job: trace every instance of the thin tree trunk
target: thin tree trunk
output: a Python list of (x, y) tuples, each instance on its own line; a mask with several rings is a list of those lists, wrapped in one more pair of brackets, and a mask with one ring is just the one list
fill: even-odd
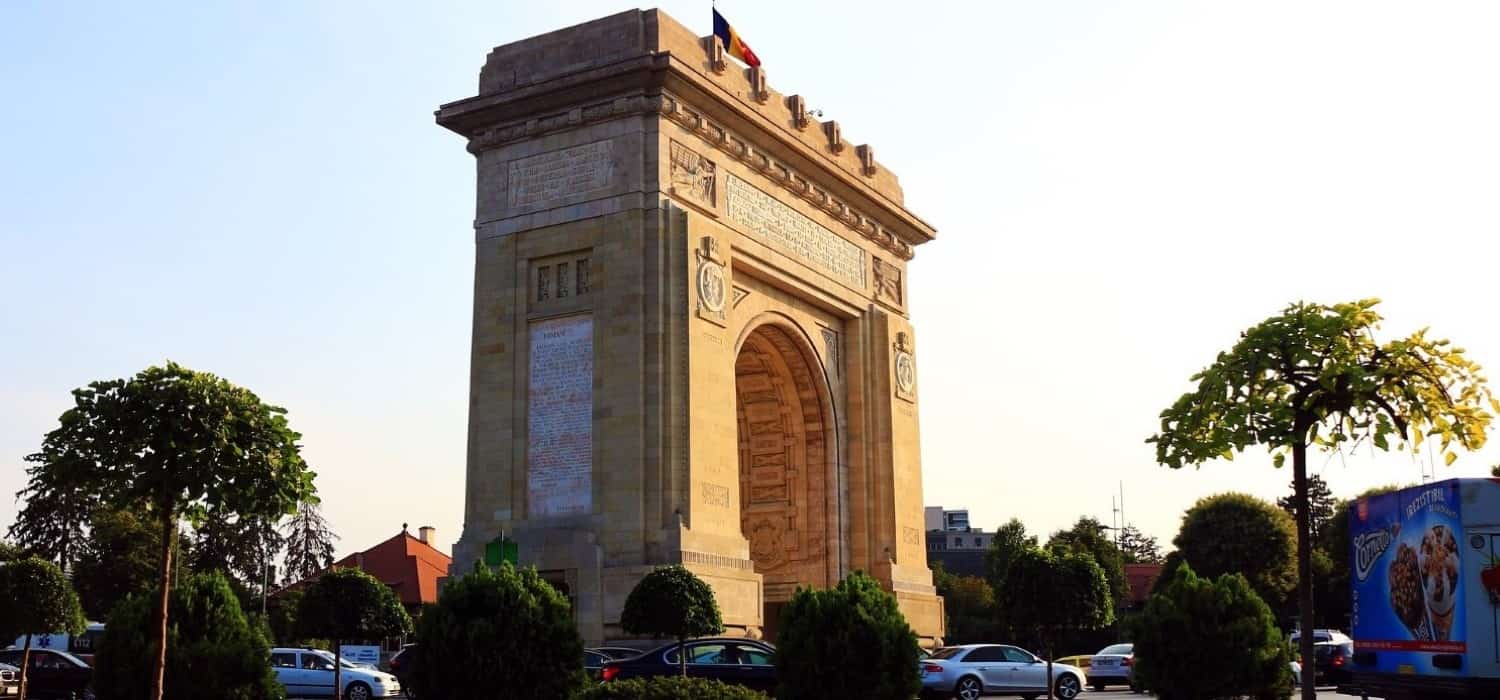
[(678, 652), (680, 668), (680, 673), (684, 678), (686, 675), (686, 656), (685, 637), (679, 637), (679, 647)]
[(1301, 667), (1301, 700), (1316, 700), (1314, 649), (1314, 593), (1312, 577), (1310, 520), (1306, 458), (1306, 444), (1302, 442), (1306, 426), (1302, 426), (1297, 431), (1298, 441), (1292, 445), (1294, 474), (1294, 503), (1297, 534), (1297, 555), (1300, 640), (1299, 649)]
[(334, 686), (333, 697), (336, 699), (343, 697), (341, 681), (341, 641), (335, 637), (334, 641), (335, 664), (334, 675)]
[(24, 646), (20, 671), (19, 688), (19, 700), (26, 700), (28, 691), (28, 679), (29, 663), (32, 635), (28, 634)]
[(157, 635), (158, 647), (151, 674), (152, 688), (150, 698), (154, 700), (163, 700), (168, 630), (168, 614), (173, 554), (173, 537), (176, 524), (172, 506), (163, 507), (161, 560), (159, 572), (160, 593), (159, 597)]

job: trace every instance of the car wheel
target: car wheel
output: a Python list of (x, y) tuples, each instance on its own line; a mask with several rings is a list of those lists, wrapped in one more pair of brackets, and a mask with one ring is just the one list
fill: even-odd
[(1078, 678), (1070, 674), (1065, 674), (1058, 678), (1054, 685), (1054, 696), (1060, 700), (1073, 700), (1078, 696), (1081, 691), (1081, 685)]
[(966, 676), (959, 681), (955, 688), (954, 697), (963, 700), (976, 700), (983, 695), (983, 688), (981, 683), (978, 678), (971, 676)]
[(369, 686), (361, 682), (354, 682), (349, 685), (345, 692), (344, 696), (346, 700), (370, 700), (373, 696)]

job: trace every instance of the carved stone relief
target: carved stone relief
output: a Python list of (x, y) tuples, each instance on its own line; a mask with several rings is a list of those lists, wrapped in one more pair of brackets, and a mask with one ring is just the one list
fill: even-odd
[(897, 397), (909, 401), (915, 402), (915, 366), (907, 334), (901, 331), (897, 336), (893, 360), (895, 393)]
[(903, 294), (901, 274), (900, 268), (884, 261), (877, 257), (872, 256), (875, 293), (877, 298), (899, 306), (903, 304)]
[(670, 173), (672, 193), (712, 210), (716, 202), (716, 167), (714, 163), (674, 140), (670, 145)]
[(697, 263), (696, 283), (698, 295), (697, 313), (699, 317), (721, 326), (726, 324), (726, 305), (729, 285), (725, 277), (725, 262), (719, 251), (718, 240), (710, 236), (706, 236), (701, 239), (700, 248), (696, 251)]

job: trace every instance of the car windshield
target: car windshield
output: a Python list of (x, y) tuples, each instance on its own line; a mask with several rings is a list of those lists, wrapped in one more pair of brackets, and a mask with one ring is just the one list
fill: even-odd
[[(364, 668), (358, 664), (352, 662), (346, 657), (340, 657), (338, 660), (343, 668), (359, 669)], [(334, 661), (334, 653), (322, 650), (318, 650), (313, 652), (331, 662)]]
[(934, 659), (949, 659), (963, 651), (964, 649), (960, 647), (946, 647), (933, 652), (929, 658)]
[(1128, 655), (1132, 654), (1133, 644), (1115, 644), (1107, 647), (1098, 652), (1098, 655)]
[(53, 653), (60, 657), (67, 659), (77, 666), (84, 667), (88, 667), (88, 664), (78, 657), (68, 652), (57, 650), (53, 650)]

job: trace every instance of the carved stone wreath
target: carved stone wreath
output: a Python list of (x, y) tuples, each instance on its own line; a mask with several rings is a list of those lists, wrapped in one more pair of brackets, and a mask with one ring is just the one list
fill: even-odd
[(729, 286), (725, 276), (725, 262), (719, 251), (717, 240), (709, 236), (701, 239), (701, 245), (696, 254), (697, 260), (696, 285), (698, 294), (697, 312), (700, 317), (724, 327), (726, 316), (725, 311)]
[(907, 334), (903, 332), (897, 334), (897, 339), (893, 361), (896, 396), (909, 401), (915, 401), (915, 364), (910, 348)]
[(782, 533), (771, 520), (763, 519), (753, 524), (749, 534), (751, 555), (760, 570), (772, 568), (780, 564), (784, 555), (782, 543)]

